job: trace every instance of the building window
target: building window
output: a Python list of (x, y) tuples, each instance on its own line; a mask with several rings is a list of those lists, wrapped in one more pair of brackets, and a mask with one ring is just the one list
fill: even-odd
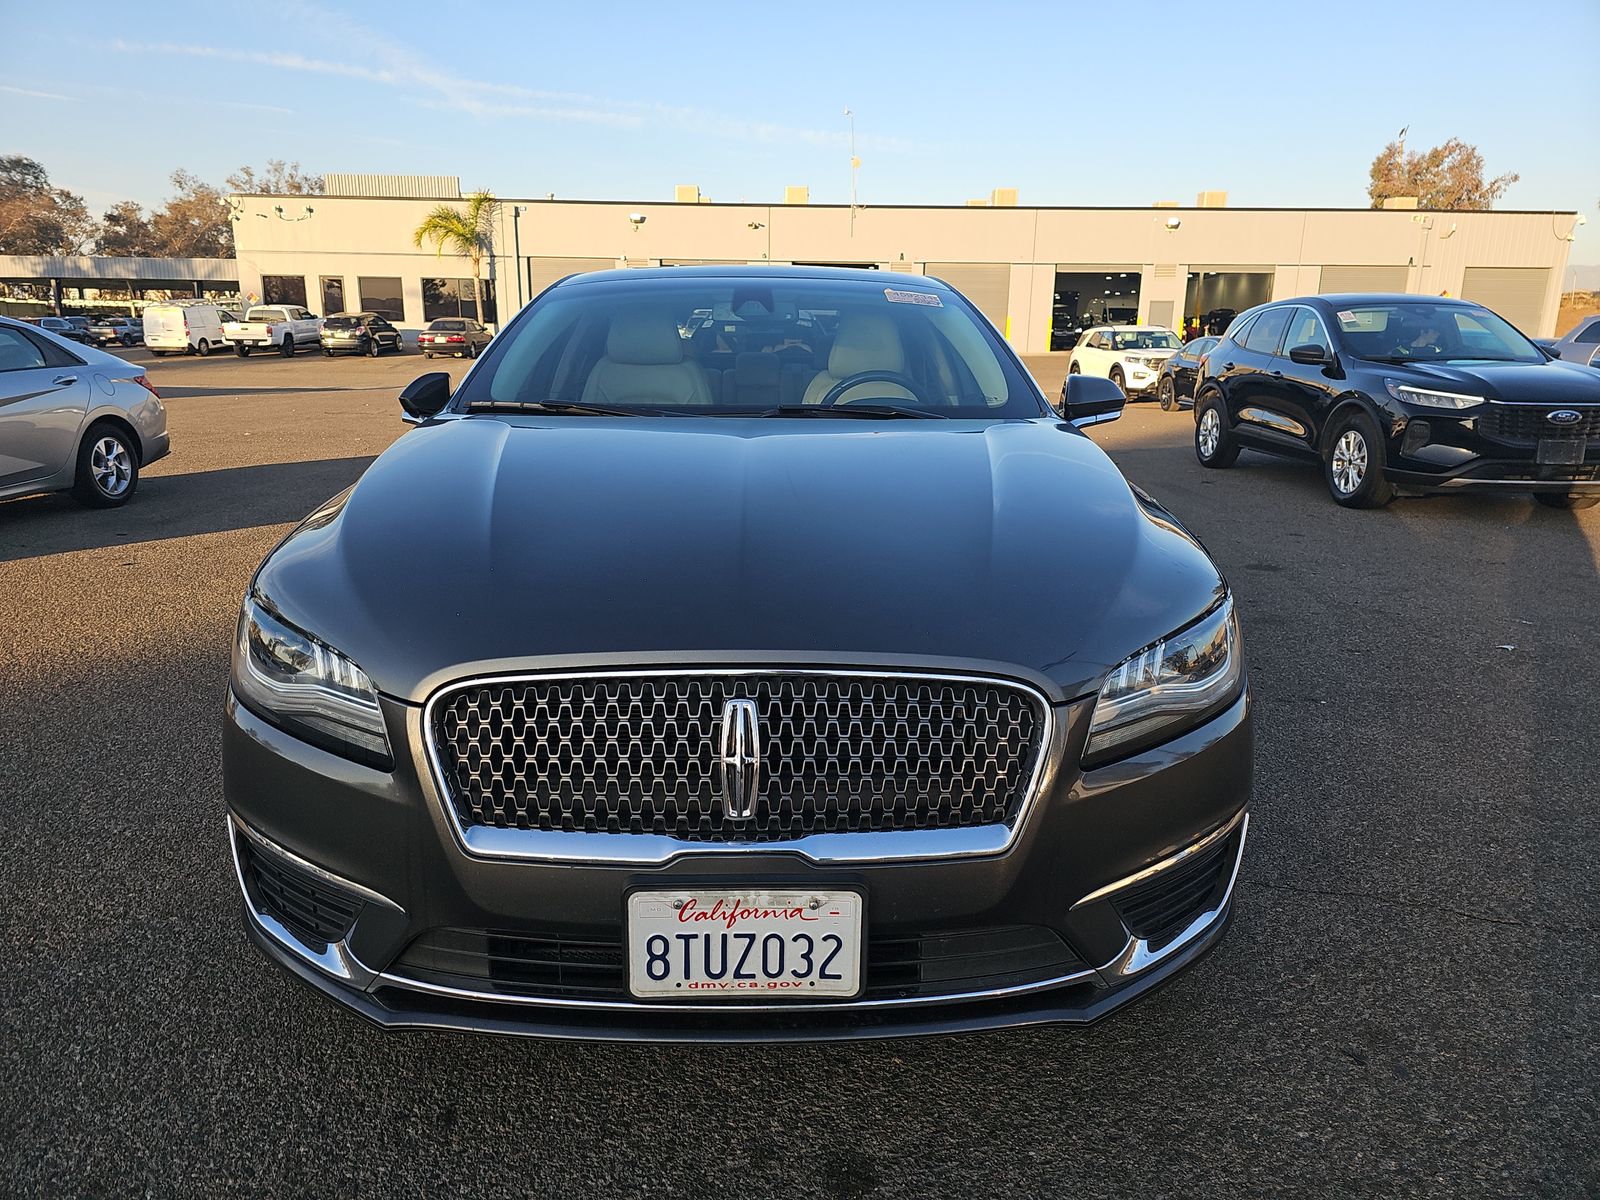
[(307, 307), (307, 296), (305, 276), (289, 276), (267, 275), (262, 277), (263, 298), (262, 303), (272, 305), (292, 304), (301, 307)]
[(320, 279), (323, 305), (322, 316), (345, 312), (344, 291), (344, 281), (342, 277), (324, 277)]
[[(422, 283), (424, 320), (461, 317), (479, 319), (476, 309), (473, 280), (469, 278), (423, 278)], [(493, 280), (485, 279), (482, 284), (487, 316), (481, 318), (486, 324), (497, 320)]]
[(359, 288), (361, 311), (376, 313), (394, 321), (404, 321), (401, 280), (397, 277), (360, 277)]

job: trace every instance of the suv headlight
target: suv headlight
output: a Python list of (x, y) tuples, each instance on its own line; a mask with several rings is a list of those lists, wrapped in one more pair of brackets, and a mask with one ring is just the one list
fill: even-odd
[(252, 596), (245, 598), (233, 651), (231, 682), (235, 694), (246, 707), (279, 727), (325, 749), (372, 766), (389, 769), (393, 762), (376, 691), (368, 676), (347, 657), (312, 636), (286, 623)]
[(1194, 623), (1126, 659), (1107, 677), (1097, 700), (1084, 753), (1085, 765), (1096, 765), (1169, 738), (1210, 718), (1238, 696), (1243, 677), (1242, 647), (1231, 596)]
[(1385, 386), (1391, 397), (1402, 402), (1440, 409), (1460, 410), (1485, 403), (1485, 398), (1480, 396), (1445, 392), (1415, 386), (1391, 379), (1385, 379)]

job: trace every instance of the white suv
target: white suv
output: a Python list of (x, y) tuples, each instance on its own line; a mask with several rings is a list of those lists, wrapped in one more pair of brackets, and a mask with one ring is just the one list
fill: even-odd
[(1085, 331), (1071, 351), (1069, 374), (1084, 374), (1108, 378), (1119, 385), (1127, 395), (1152, 392), (1157, 386), (1162, 366), (1183, 345), (1177, 334), (1163, 327), (1120, 325), (1094, 327)]

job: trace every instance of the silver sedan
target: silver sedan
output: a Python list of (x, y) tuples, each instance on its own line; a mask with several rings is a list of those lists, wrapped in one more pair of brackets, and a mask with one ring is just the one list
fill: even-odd
[(142, 367), (16, 320), (0, 316), (0, 499), (40, 492), (70, 490), (78, 501), (92, 507), (113, 507), (126, 503), (135, 491), (141, 467), (167, 454), (170, 447), (165, 408)]

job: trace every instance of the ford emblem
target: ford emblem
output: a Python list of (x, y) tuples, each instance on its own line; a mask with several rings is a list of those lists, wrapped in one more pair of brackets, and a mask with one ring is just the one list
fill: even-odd
[(1574, 426), (1583, 420), (1583, 414), (1574, 410), (1564, 409), (1553, 411), (1547, 414), (1547, 420), (1554, 425), (1563, 426)]

